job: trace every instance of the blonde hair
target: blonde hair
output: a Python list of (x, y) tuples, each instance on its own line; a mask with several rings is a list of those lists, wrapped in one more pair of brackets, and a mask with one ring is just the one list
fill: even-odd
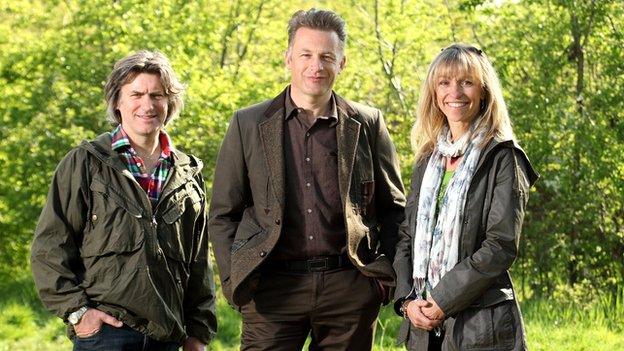
[(436, 85), (440, 77), (448, 77), (465, 76), (470, 77), (483, 88), (483, 101), (479, 113), (481, 117), (475, 130), (485, 132), (482, 147), (493, 138), (504, 140), (515, 138), (513, 132), (497, 74), (485, 53), (473, 46), (462, 44), (454, 44), (442, 50), (429, 66), (427, 77), (423, 83), (418, 105), (417, 117), (411, 132), (411, 143), (416, 162), (433, 151), (439, 135), (447, 124), (446, 117), (437, 105), (435, 90)]

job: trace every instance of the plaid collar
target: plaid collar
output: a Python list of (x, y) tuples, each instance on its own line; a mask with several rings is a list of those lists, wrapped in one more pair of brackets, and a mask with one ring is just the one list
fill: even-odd
[[(129, 151), (132, 155), (137, 156), (136, 152), (132, 146), (128, 137), (121, 124), (119, 124), (111, 133), (111, 145), (112, 149), (118, 152)], [(168, 159), (173, 151), (170, 138), (165, 132), (161, 130), (159, 135), (159, 139), (161, 150), (161, 158)]]

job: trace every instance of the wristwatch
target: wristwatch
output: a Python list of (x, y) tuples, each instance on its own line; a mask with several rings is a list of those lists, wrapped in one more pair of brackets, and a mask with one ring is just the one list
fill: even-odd
[(401, 304), (399, 310), (403, 316), (404, 318), (408, 318), (407, 312), (407, 308), (410, 302), (414, 300), (411, 299), (405, 299)]
[(88, 309), (88, 306), (84, 306), (68, 315), (68, 320), (70, 324), (75, 325), (79, 323), (84, 315)]

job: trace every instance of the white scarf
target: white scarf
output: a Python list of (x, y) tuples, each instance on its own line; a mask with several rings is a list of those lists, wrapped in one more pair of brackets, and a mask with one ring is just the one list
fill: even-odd
[[(477, 133), (473, 136), (473, 128), (462, 136), (456, 143), (450, 144), (449, 139), (450, 133), (447, 128), (441, 133), (436, 146), (429, 160), (421, 186), (416, 223), (414, 230), (413, 257), (413, 291), (417, 299), (424, 299), (446, 273), (456, 265), (458, 261), (461, 224), (463, 220), (466, 197), (481, 151), (479, 147), (483, 139), (483, 133)], [(439, 213), (436, 219), (436, 204), (439, 190), (445, 169), (446, 157), (456, 157), (462, 155), (464, 156), (448, 185), (441, 204)]]

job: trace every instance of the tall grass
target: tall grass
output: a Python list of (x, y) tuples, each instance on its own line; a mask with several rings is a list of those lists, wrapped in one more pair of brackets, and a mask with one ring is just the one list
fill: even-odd
[[(585, 303), (577, 303), (573, 301), (557, 301), (544, 298), (527, 300), (520, 303), (526, 325), (529, 346), (531, 350), (624, 350), (624, 290), (617, 294), (601, 296), (593, 301)], [(29, 275), (25, 274), (18, 277), (0, 276), (0, 351), (9, 350), (71, 350), (71, 343), (65, 336), (65, 326), (60, 320), (47, 312), (40, 303)], [(218, 336), (210, 346), (210, 350), (221, 351), (238, 349), (241, 330), (240, 315), (229, 306), (218, 292), (219, 299), (217, 304), (219, 324)], [(380, 351), (389, 351), (404, 350), (394, 343), (401, 321), (389, 305), (381, 309), (376, 332), (374, 349)]]
[(522, 304), (522, 309), (526, 319), (534, 323), (545, 325), (552, 325), (556, 326), (560, 325), (579, 324), (585, 325), (590, 328), (603, 327), (618, 333), (624, 332), (624, 289), (616, 294), (605, 294), (598, 297), (596, 301), (587, 301), (586, 303), (573, 301), (554, 301), (546, 299), (541, 299), (529, 300)]

